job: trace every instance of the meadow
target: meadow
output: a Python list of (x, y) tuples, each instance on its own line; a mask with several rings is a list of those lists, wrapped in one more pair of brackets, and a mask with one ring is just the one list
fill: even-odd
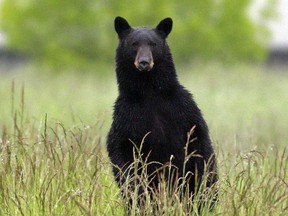
[[(59, 74), (40, 72), (35, 68), (18, 69), (10, 72), (1, 71), (0, 78), (0, 215), (124, 215), (126, 205), (113, 178), (105, 147), (106, 135), (111, 123), (113, 104), (117, 96), (117, 86), (113, 67), (104, 65), (89, 73), (75, 72)], [(189, 65), (178, 68), (179, 80), (194, 96), (206, 119), (217, 155), (220, 178), (218, 184), (219, 200), (212, 213), (205, 209), (199, 213), (195, 207), (189, 213), (177, 195), (171, 198), (165, 192), (156, 201), (159, 206), (158, 215), (283, 215), (288, 215), (288, 110), (288, 73), (284, 71), (276, 71), (260, 66), (239, 65), (227, 67), (216, 64), (207, 65)], [(152, 215), (152, 204), (148, 203), (145, 212), (133, 207), (132, 215)], [(188, 200), (192, 206), (197, 206), (197, 199), (193, 202)], [(98, 69), (104, 75), (95, 75)]]

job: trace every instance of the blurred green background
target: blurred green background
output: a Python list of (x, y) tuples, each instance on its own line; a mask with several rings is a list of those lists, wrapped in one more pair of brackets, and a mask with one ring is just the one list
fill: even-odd
[[(166, 17), (172, 17), (174, 21), (173, 31), (169, 38), (169, 43), (173, 51), (174, 57), (179, 64), (195, 61), (199, 62), (216, 61), (227, 63), (238, 61), (252, 63), (263, 61), (266, 55), (265, 50), (269, 34), (267, 28), (261, 23), (252, 22), (248, 12), (250, 6), (253, 1), (249, 0), (234, 1), (228, 0), (217, 1), (213, 0), (175, 1), (177, 0), (139, 1), (123, 0), (119, 1), (113, 0), (98, 0), (94, 1), (86, 0), (2, 0), (0, 29), (6, 34), (8, 47), (29, 56), (39, 63), (62, 69), (84, 69), (106, 63), (111, 64), (114, 58), (114, 52), (117, 40), (113, 25), (114, 18), (118, 15), (125, 17), (132, 26), (146, 25), (151, 26), (156, 26), (160, 20)], [(258, 12), (261, 20), (268, 20), (273, 16), (275, 0), (268, 0)]]
[[(0, 7), (0, 30), (5, 36), (5, 45), (0, 48), (13, 54), (7, 65), (0, 61), (0, 125), (11, 125), (17, 109), (25, 104), (25, 121), (30, 122), (34, 119), (41, 120), (46, 113), (54, 120), (68, 123), (69, 125), (81, 122), (92, 124), (99, 119), (104, 122), (103, 134), (107, 133), (111, 120), (113, 103), (117, 95), (117, 88), (114, 69), (114, 55), (117, 44), (117, 36), (114, 30), (114, 18), (119, 15), (125, 17), (133, 27), (142, 25), (155, 26), (165, 17), (172, 17), (174, 21), (173, 29), (168, 39), (181, 82), (194, 94), (210, 124), (214, 124), (210, 130), (217, 131), (219, 126), (228, 126), (231, 130), (231, 136), (244, 128), (245, 124), (243, 119), (239, 98), (245, 95), (247, 99), (243, 98), (243, 103), (252, 108), (247, 113), (247, 121), (253, 120), (258, 114), (258, 110), (265, 106), (267, 112), (272, 112), (268, 106), (260, 103), (262, 95), (266, 95), (265, 103), (271, 99), (271, 95), (261, 92), (266, 82), (272, 78), (265, 73), (271, 68), (264, 67), (270, 38), (269, 28), (263, 22), (275, 19), (275, 6), (277, 1), (267, 0), (259, 9), (254, 11), (262, 22), (252, 21), (250, 8), (254, 1), (250, 0), (238, 1), (224, 0), (220, 1), (210, 0), (178, 1), (173, 0), (147, 1), (124, 1), (56, 0), (2, 0)], [(258, 91), (247, 92), (245, 87), (249, 81), (252, 88)], [(285, 75), (273, 74), (276, 80), (285, 80)], [(237, 98), (230, 98), (228, 93), (236, 91)], [(25, 60), (18, 63), (17, 54)], [(240, 128), (235, 124), (243, 121)], [(231, 121), (226, 119), (227, 113), (232, 114), (228, 117)], [(214, 111), (218, 112), (217, 116), (212, 115)], [(214, 104), (208, 102), (215, 98)], [(268, 91), (275, 91), (272, 86)], [(286, 102), (281, 101), (278, 105)]]

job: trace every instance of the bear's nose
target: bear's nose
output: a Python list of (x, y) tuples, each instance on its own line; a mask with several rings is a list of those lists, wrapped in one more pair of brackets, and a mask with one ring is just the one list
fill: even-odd
[(145, 60), (143, 60), (139, 62), (139, 66), (140, 66), (145, 69), (149, 66), (149, 62)]
[(137, 68), (141, 71), (150, 71), (152, 67), (151, 68), (150, 62), (149, 62), (145, 60), (141, 60), (139, 63)]

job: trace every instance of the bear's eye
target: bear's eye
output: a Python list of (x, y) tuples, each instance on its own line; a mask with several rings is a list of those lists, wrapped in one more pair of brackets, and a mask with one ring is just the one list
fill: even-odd
[(139, 42), (135, 41), (137, 42), (133, 42), (132, 45), (132, 46), (136, 46), (135, 47), (139, 45)]
[(157, 46), (155, 45), (157, 44), (153, 42), (149, 42), (149, 45), (153, 47)]

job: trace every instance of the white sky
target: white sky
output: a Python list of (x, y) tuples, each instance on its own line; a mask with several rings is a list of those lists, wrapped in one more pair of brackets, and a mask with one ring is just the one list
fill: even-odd
[[(276, 18), (272, 21), (264, 24), (268, 26), (271, 31), (272, 35), (271, 43), (267, 45), (274, 46), (283, 46), (288, 47), (288, 0), (277, 0), (276, 9), (278, 13)], [(257, 16), (257, 11), (262, 7), (260, 6), (264, 5), (267, 0), (254, 0), (254, 2), (251, 7), (250, 13), (253, 19), (257, 22), (261, 22)]]
[(288, 46), (288, 0), (280, 0), (278, 7), (279, 15), (279, 21), (275, 22), (269, 23), (269, 27), (270, 27), (274, 35), (273, 40), (272, 42), (279, 45), (284, 44), (287, 46)]

